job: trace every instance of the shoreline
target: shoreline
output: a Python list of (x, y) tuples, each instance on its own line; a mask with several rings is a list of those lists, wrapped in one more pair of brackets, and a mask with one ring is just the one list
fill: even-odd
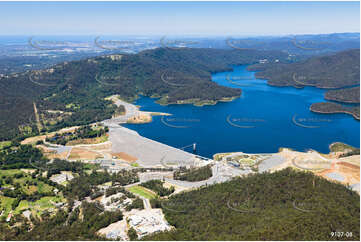
[(327, 98), (325, 95), (324, 99), (330, 101), (335, 101), (340, 103), (351, 104), (360, 104), (360, 102), (358, 101), (351, 101), (343, 100), (339, 100), (336, 98)]
[[(118, 123), (144, 124), (152, 122), (152, 116), (169, 116), (173, 114), (159, 112), (143, 111), (139, 110), (138, 106), (132, 103), (127, 102), (120, 99), (119, 95), (113, 95), (104, 99), (109, 100), (111, 100), (117, 107), (122, 106), (123, 106), (125, 110), (125, 114), (114, 116), (110, 119), (108, 120), (112, 120), (116, 122), (119, 120)], [(103, 120), (102, 122), (106, 121), (107, 120)]]
[[(309, 84), (305, 84), (301, 83), (298, 85), (300, 86), (289, 84), (281, 84), (272, 82), (272, 80), (267, 79), (263, 76), (256, 76), (255, 74), (256, 78), (266, 79), (266, 84), (273, 87), (281, 87), (279, 88), (286, 87), (292, 87), (298, 89), (302, 89), (306, 87), (313, 87), (322, 90), (332, 90), (346, 88), (348, 87), (323, 87), (315, 85)], [(358, 121), (360, 121), (360, 117), (356, 114), (351, 111), (346, 110), (328, 111), (315, 110), (312, 106), (318, 103), (312, 103), (309, 109), (312, 112), (322, 114), (340, 114), (340, 113), (352, 115), (352, 117)], [(341, 106), (343, 104), (341, 103), (348, 104), (360, 104), (360, 102), (351, 101), (339, 100), (336, 98), (327, 98), (326, 95), (327, 91), (322, 98), (326, 101), (332, 101), (339, 102)], [(299, 83), (299, 82), (293, 80), (297, 83)]]
[(177, 104), (175, 105), (189, 104), (193, 104), (193, 105), (198, 107), (215, 105), (220, 102), (231, 102), (236, 99), (241, 97), (241, 95), (237, 96), (229, 97), (224, 97), (218, 100), (209, 100), (191, 99), (179, 100), (176, 102), (158, 102), (159, 99), (156, 101), (155, 102), (160, 105), (165, 106), (172, 105)]
[(312, 108), (312, 104), (309, 109), (312, 112), (322, 114), (345, 114), (352, 115), (354, 119), (357, 119), (355, 120), (360, 121), (360, 117), (359, 117), (354, 113), (347, 110), (328, 111), (326, 111), (316, 110)]

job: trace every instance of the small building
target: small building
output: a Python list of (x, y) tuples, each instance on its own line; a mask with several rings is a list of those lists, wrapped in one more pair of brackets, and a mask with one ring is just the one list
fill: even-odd
[(31, 211), (29, 210), (27, 210), (22, 213), (24, 217), (27, 217), (25, 218), (30, 219), (31, 213)]
[(10, 222), (10, 221), (12, 217), (12, 213), (10, 212), (7, 217), (6, 220), (6, 222)]
[(240, 164), (238, 162), (232, 161), (228, 161), (228, 165), (229, 164), (233, 166), (238, 168), (239, 166), (240, 168)]
[(261, 64), (268, 63), (268, 59), (261, 59), (263, 60), (259, 60), (260, 65)]

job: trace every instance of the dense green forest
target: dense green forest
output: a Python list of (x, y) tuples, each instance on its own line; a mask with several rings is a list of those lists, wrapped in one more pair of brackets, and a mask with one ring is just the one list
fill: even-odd
[[(196, 190), (173, 195), (167, 200), (152, 200), (152, 206), (161, 207), (169, 223), (175, 226), (175, 230), (156, 234), (144, 237), (144, 240), (286, 240), (360, 240), (360, 196), (355, 192), (341, 184), (333, 183), (310, 173), (300, 172), (289, 168), (277, 172), (257, 174), (242, 178), (235, 178), (228, 182), (202, 187)], [(332, 232), (343, 232), (342, 236), (332, 236)]]
[(20, 145), (18, 146), (14, 145), (0, 151), (0, 169), (11, 169), (30, 168), (34, 168), (34, 161), (37, 165), (41, 164), (45, 164), (48, 160), (45, 158), (40, 150), (30, 145)]
[(41, 220), (33, 218), (32, 220), (34, 224), (32, 229), (29, 233), (28, 231), (31, 226), (29, 222), (25, 222), (22, 226), (9, 229), (6, 224), (0, 223), (0, 240), (69, 240), (107, 240), (103, 237), (100, 237), (96, 232), (100, 229), (107, 226), (112, 223), (121, 220), (123, 216), (121, 211), (110, 212), (104, 210), (100, 204), (89, 203), (83, 202), (81, 206), (81, 212), (79, 207), (72, 211), (71, 209), (65, 210), (60, 210), (55, 216), (51, 216), (44, 214), (41, 219)]
[(347, 88), (334, 90), (327, 91), (325, 95), (325, 99), (335, 101), (351, 103), (360, 103), (360, 86), (356, 86), (358, 87)]
[(175, 180), (182, 180), (194, 182), (195, 181), (199, 181), (206, 180), (212, 176), (212, 169), (210, 165), (208, 165), (206, 166), (201, 167), (197, 168), (191, 168), (187, 169), (184, 167), (182, 167), (178, 170), (173, 173), (173, 176)]
[[(183, 48), (179, 49), (160, 48), (152, 50), (147, 50), (137, 54), (115, 55), (91, 58), (83, 60), (61, 63), (47, 69), (36, 71), (29, 71), (0, 78), (0, 140), (5, 140), (35, 135), (39, 133), (36, 127), (36, 120), (34, 112), (34, 102), (40, 115), (43, 131), (53, 131), (67, 126), (84, 125), (110, 118), (117, 107), (103, 98), (111, 95), (118, 94), (125, 100), (131, 101), (139, 94), (162, 98), (158, 101), (165, 104), (193, 100), (190, 102), (213, 102), (228, 98), (240, 96), (242, 90), (221, 86), (211, 81), (211, 72), (229, 70), (232, 65), (257, 63), (259, 59), (267, 58), (271, 60), (278, 59), (282, 61), (287, 59), (287, 55), (281, 52), (275, 51), (203, 49), (193, 49)], [(61, 111), (57, 118), (48, 110), (56, 110)]]
[(338, 88), (351, 86), (360, 84), (360, 49), (353, 49), (340, 52), (335, 54), (318, 57), (313, 57), (304, 61), (293, 63), (279, 63), (257, 64), (249, 67), (250, 70), (256, 70), (260, 71), (255, 75), (259, 78), (268, 79), (268, 84), (278, 86), (293, 86), (297, 87), (310, 86), (315, 86), (321, 88)]
[(327, 114), (330, 113), (345, 113), (353, 115), (355, 119), (360, 120), (360, 107), (358, 106), (351, 107), (336, 103), (326, 102), (321, 102), (319, 103), (315, 103), (310, 106), (310, 110), (314, 112), (323, 113)]

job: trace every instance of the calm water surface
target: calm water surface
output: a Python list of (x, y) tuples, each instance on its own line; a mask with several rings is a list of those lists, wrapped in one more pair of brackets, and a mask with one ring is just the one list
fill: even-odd
[[(262, 153), (277, 152), (280, 147), (287, 147), (302, 151), (313, 149), (325, 153), (329, 152), (328, 146), (333, 142), (340, 141), (358, 147), (360, 146), (360, 123), (350, 115), (342, 114), (321, 114), (313, 113), (308, 109), (312, 103), (325, 101), (323, 97), (326, 90), (309, 87), (298, 89), (291, 87), (273, 87), (266, 84), (266, 80), (256, 79), (253, 72), (247, 71), (245, 66), (237, 66), (230, 72), (213, 73), (212, 78), (218, 84), (234, 88), (241, 88), (243, 92), (241, 97), (231, 102), (221, 102), (216, 105), (210, 106), (196, 107), (192, 105), (174, 105), (162, 106), (154, 102), (157, 100), (146, 97), (142, 97), (135, 102), (141, 106), (141, 110), (165, 112), (174, 115), (162, 117), (155, 116), (152, 123), (137, 125), (128, 124), (124, 126), (137, 131), (141, 135), (175, 147), (181, 148), (197, 142), (197, 153), (210, 158), (214, 153), (239, 151), (251, 153)], [(191, 146), (184, 150), (191, 151)]]

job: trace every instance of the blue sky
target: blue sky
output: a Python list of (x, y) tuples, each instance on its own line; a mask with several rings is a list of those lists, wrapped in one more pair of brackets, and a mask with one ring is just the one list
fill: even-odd
[(359, 32), (360, 26), (360, 7), (359, 2), (0, 2), (0, 35), (92, 35), (96, 34), (129, 35), (133, 34), (140, 35), (173, 35), (266, 35), (347, 32)]

